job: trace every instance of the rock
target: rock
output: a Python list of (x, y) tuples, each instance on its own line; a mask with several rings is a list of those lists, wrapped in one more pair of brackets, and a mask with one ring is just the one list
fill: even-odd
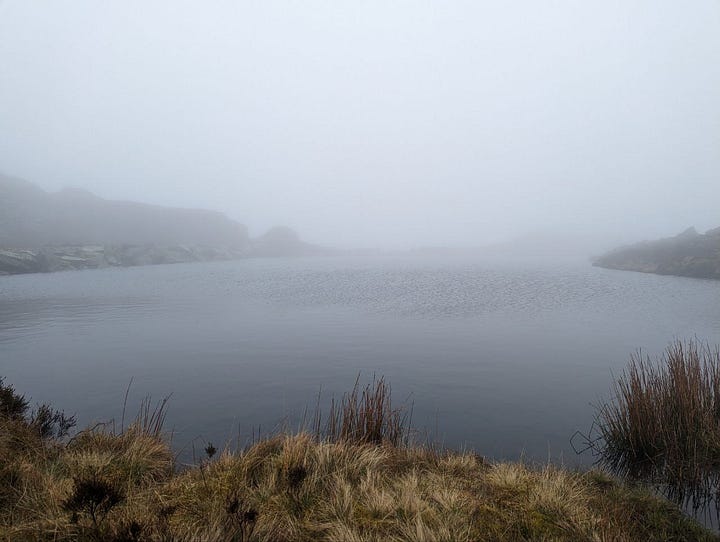
[(38, 250), (30, 250), (4, 249), (0, 250), (0, 275), (104, 268), (105, 267), (126, 267), (133, 266), (236, 259), (244, 256), (245, 252), (201, 246), (174, 246), (164, 247), (152, 245), (131, 245), (95, 246), (61, 246), (43, 247)]
[(27, 250), (18, 250), (0, 249), (0, 274), (4, 275), (41, 272), (45, 270), (43, 259), (38, 252)]

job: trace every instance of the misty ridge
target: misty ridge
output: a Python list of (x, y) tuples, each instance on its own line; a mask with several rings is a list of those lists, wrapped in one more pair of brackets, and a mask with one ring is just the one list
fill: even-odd
[[(47, 192), (29, 181), (0, 174), (0, 274), (8, 274), (94, 268), (238, 259), (252, 257), (319, 256), (346, 254), (373, 256), (384, 253), (373, 250), (339, 250), (308, 243), (302, 240), (297, 232), (286, 226), (278, 226), (257, 237), (251, 237), (245, 225), (213, 210), (177, 208), (127, 201), (106, 200), (80, 188), (65, 188), (57, 192)], [(446, 257), (469, 255), (540, 261), (578, 260), (613, 269), (720, 279), (720, 238), (717, 227), (702, 236), (691, 227), (677, 237), (628, 245), (619, 241), (612, 242), (604, 235), (568, 231), (551, 233), (535, 232), (493, 244), (461, 247), (423, 246), (410, 250), (410, 254)]]
[(70, 188), (50, 194), (27, 181), (0, 174), (0, 273), (8, 274), (105, 267), (234, 259), (246, 257), (328, 254), (329, 250), (303, 242), (295, 231), (287, 227), (275, 227), (259, 237), (251, 238), (245, 225), (230, 219), (218, 211), (174, 208), (126, 201), (106, 200), (82, 189)]
[(98, 197), (87, 191), (76, 188), (67, 188), (55, 193), (48, 193), (28, 181), (0, 175), (0, 245), (10, 247), (38, 248), (45, 245), (144, 244), (173, 245), (179, 244), (221, 246), (234, 249), (248, 248), (250, 241), (246, 226), (229, 219), (218, 212), (192, 209), (176, 209), (124, 201), (109, 201)]
[[(0, 273), (9, 274), (107, 267), (238, 259), (247, 257), (324, 256), (344, 253), (370, 257), (384, 253), (373, 250), (339, 250), (304, 242), (296, 231), (286, 226), (278, 226), (257, 237), (251, 237), (245, 225), (213, 210), (176, 208), (128, 201), (107, 200), (80, 188), (64, 188), (56, 192), (47, 192), (29, 181), (0, 174)], [(578, 257), (586, 258), (591, 254), (609, 246), (606, 239), (567, 232), (563, 234), (530, 234), (493, 245), (458, 248), (421, 246), (410, 253), (424, 255), (481, 254), (487, 256), (540, 259)]]

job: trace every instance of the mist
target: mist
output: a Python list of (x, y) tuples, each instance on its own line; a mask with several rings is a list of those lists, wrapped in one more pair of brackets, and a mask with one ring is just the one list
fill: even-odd
[(720, 0), (630, 0), (0, 0), (0, 532), (19, 540), (355, 540), (497, 540), (717, 540), (720, 530)]
[(34, 181), (47, 190), (78, 186), (106, 198), (219, 210), (258, 233), (279, 224), (292, 226), (308, 241), (336, 247), (408, 248), (429, 245), (461, 246), (490, 244), (539, 232), (632, 240), (672, 235), (693, 224), (700, 231), (718, 226), (720, 154), (720, 3), (712, 1), (578, 2), (341, 2), (37, 1), (0, 2), (0, 171)]

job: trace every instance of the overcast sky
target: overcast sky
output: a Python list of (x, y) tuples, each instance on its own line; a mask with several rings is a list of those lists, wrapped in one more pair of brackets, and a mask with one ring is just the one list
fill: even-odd
[(442, 244), (482, 244), (537, 231), (627, 232), (628, 240), (671, 234), (693, 224), (700, 230), (720, 226), (720, 0), (482, 1), (306, 1), (0, 0), (0, 171), (34, 181), (52, 191), (68, 185), (86, 188), (104, 197), (218, 209), (247, 224), (254, 235), (275, 224), (290, 224), (308, 240), (340, 246), (394, 247)]

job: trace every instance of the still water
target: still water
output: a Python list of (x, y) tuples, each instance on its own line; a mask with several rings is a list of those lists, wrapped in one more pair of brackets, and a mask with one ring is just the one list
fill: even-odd
[(554, 264), (452, 257), (391, 256), (370, 258), (262, 259), (0, 277), (0, 375), (35, 401), (48, 402), (78, 416), (80, 426), (121, 416), (125, 392), (132, 377), (127, 414), (134, 414), (143, 396), (171, 396), (166, 428), (173, 430), (173, 444), (184, 458), (207, 442), (245, 444), (258, 429), (264, 434), (284, 424), (294, 428), (306, 407), (313, 409), (320, 389), (321, 403), (350, 389), (359, 373), (363, 382), (382, 374), (392, 385), (394, 402), (413, 405), (413, 425), (448, 447), (473, 449), (493, 458), (565, 461), (569, 465), (593, 461), (574, 453), (569, 441), (575, 430), (588, 431), (596, 405), (609, 397), (613, 380), (637, 348), (655, 356), (674, 338), (696, 337), (714, 344), (720, 343), (720, 282), (605, 270), (581, 261)]

